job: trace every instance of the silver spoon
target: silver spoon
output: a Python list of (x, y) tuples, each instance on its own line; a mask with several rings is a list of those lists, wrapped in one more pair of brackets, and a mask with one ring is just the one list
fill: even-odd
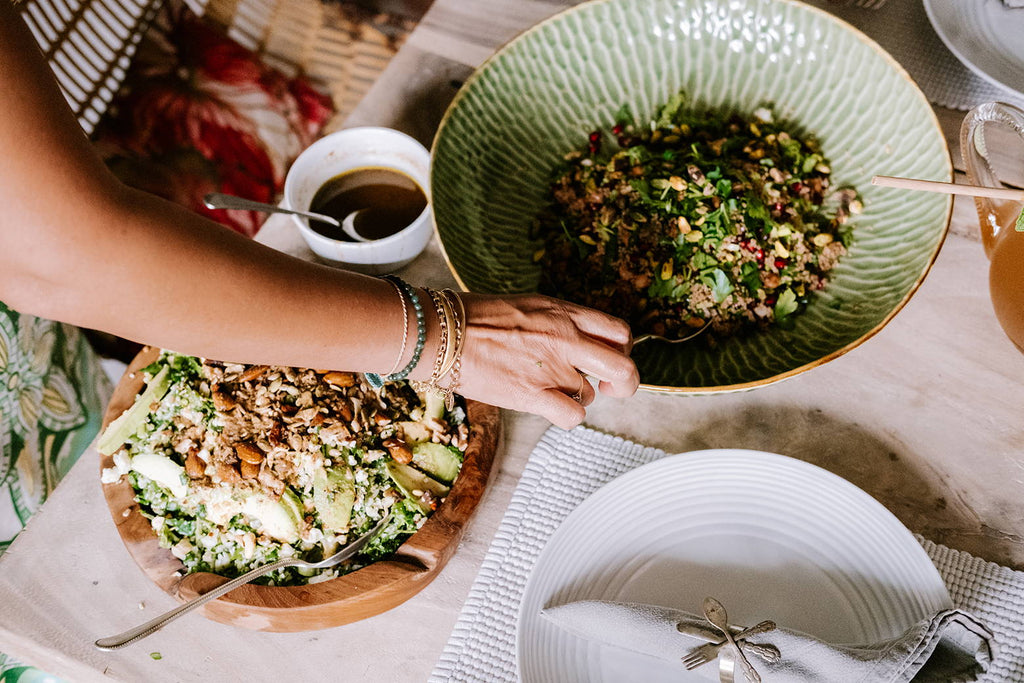
[(340, 229), (347, 235), (356, 241), (363, 242), (371, 241), (357, 233), (354, 227), (354, 219), (359, 210), (350, 214), (342, 221), (326, 215), (308, 211), (300, 211), (288, 209), (278, 206), (221, 193), (208, 193), (203, 199), (205, 205), (210, 209), (249, 210), (293, 215), (330, 224)]
[(323, 569), (332, 567), (351, 557), (361, 550), (366, 544), (382, 530), (391, 517), (390, 511), (373, 528), (333, 555), (319, 562), (309, 562), (294, 558), (284, 558), (256, 568), (215, 588), (204, 594), (165, 613), (141, 625), (117, 635), (100, 639), (94, 642), (97, 648), (104, 651), (116, 650), (134, 643), (156, 632), (164, 626), (196, 608), (225, 594), (263, 575), (284, 567), (297, 567), (309, 569)]
[(719, 601), (712, 597), (705, 597), (703, 604), (703, 612), (708, 621), (722, 632), (732, 648), (734, 654), (741, 667), (746, 678), (754, 683), (760, 683), (761, 678), (740, 648), (733, 636), (728, 624), (728, 617), (726, 609)]

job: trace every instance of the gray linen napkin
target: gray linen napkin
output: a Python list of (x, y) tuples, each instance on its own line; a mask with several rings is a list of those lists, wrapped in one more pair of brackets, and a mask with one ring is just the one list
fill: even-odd
[[(832, 683), (955, 683), (974, 680), (987, 669), (993, 658), (992, 633), (973, 617), (959, 610), (947, 609), (917, 623), (899, 637), (877, 643), (852, 646), (827, 644), (808, 635), (782, 628), (748, 639), (751, 643), (772, 644), (780, 650), (781, 658), (777, 663), (769, 663), (751, 654), (746, 655), (765, 683), (805, 683), (809, 681), (828, 681)], [(582, 601), (546, 608), (540, 613), (549, 621), (572, 634), (678, 663), (685, 653), (709, 640), (720, 640), (703, 618), (680, 610), (650, 605), (601, 601)], [(681, 623), (693, 630), (706, 632), (707, 641), (680, 633), (676, 626)], [(738, 668), (736, 680), (743, 680)]]

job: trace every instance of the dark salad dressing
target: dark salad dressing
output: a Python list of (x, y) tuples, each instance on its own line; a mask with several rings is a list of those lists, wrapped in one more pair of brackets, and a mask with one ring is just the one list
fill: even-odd
[[(370, 240), (382, 239), (397, 233), (412, 224), (427, 206), (427, 199), (423, 190), (412, 178), (397, 170), (380, 167), (364, 167), (347, 171), (330, 179), (319, 188), (312, 199), (310, 210), (336, 218), (340, 222), (354, 212), (360, 212), (353, 218), (353, 227), (356, 233)], [(331, 239), (351, 242), (355, 241), (338, 227), (319, 221), (311, 220), (310, 225), (315, 231)]]

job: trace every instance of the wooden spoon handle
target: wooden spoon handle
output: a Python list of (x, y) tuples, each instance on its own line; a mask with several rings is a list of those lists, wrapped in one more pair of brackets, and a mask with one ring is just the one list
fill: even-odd
[(1017, 201), (1024, 201), (1024, 190), (980, 186), (888, 176), (875, 176), (871, 179), (873, 185), (892, 188), (925, 191), (936, 193), (953, 194)]

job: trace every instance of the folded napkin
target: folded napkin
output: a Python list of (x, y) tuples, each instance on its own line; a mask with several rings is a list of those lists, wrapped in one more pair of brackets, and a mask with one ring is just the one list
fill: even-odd
[[(987, 670), (993, 658), (991, 631), (973, 617), (959, 610), (947, 609), (917, 623), (899, 637), (877, 643), (851, 646), (828, 644), (802, 633), (781, 628), (743, 640), (762, 645), (770, 644), (778, 648), (781, 658), (773, 663), (744, 652), (765, 683), (804, 683), (811, 681), (874, 683), (951, 683), (974, 680)], [(577, 636), (609, 644), (677, 663), (690, 650), (707, 642), (721, 640), (721, 635), (702, 618), (681, 610), (649, 605), (600, 601), (581, 601), (543, 609), (541, 615), (552, 623)], [(718, 670), (713, 664), (707, 664), (708, 673)], [(736, 681), (744, 680), (737, 666)]]

